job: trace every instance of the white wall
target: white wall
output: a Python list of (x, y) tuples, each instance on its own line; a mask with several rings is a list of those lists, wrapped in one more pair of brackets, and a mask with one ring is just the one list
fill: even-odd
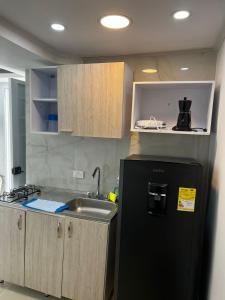
[[(215, 79), (216, 52), (210, 49), (199, 49), (201, 50), (190, 51), (178, 51), (161, 53), (136, 55), (121, 56), (111, 57), (95, 57), (83, 58), (84, 63), (105, 62), (120, 61), (124, 61), (127, 63), (134, 73), (134, 81), (165, 81), (200, 80), (204, 80)], [(155, 68), (159, 71), (154, 74), (147, 74), (142, 72), (142, 70), (148, 68)], [(189, 67), (189, 71), (185, 72), (179, 69), (184, 66)]]
[[(211, 244), (213, 241), (213, 245), (212, 253), (208, 252), (212, 259), (211, 263), (211, 267), (209, 287), (209, 300), (225, 300), (225, 41), (219, 52), (217, 61), (216, 82), (217, 86), (216, 91), (215, 122), (214, 126), (215, 131), (211, 139), (211, 154), (212, 166), (214, 164), (212, 175), (212, 182), (210, 196), (210, 200), (208, 224), (208, 232), (211, 236)], [(210, 243), (208, 245), (210, 248)]]
[[(34, 134), (30, 134), (29, 113), (29, 80), (27, 76), (26, 100), (27, 104), (26, 120), (27, 134), (27, 183), (37, 184), (82, 191), (95, 191), (96, 187), (96, 180), (93, 180), (92, 173), (96, 166), (100, 166), (102, 173), (101, 187), (103, 192), (107, 192), (113, 189), (119, 172), (119, 167), (120, 159), (124, 158), (130, 154), (143, 154), (168, 156), (187, 157), (194, 158), (206, 165), (208, 161), (209, 136), (192, 136), (157, 134), (140, 134), (132, 133), (120, 140), (112, 139), (91, 138), (73, 137), (63, 134), (59, 136), (47, 136)], [(156, 55), (140, 55), (116, 58), (104, 58), (108, 61), (117, 60), (125, 60), (134, 72), (134, 77), (136, 81), (145, 80), (151, 81), (156, 80), (214, 80), (215, 76), (216, 53), (211, 50), (200, 50), (198, 51), (174, 52)], [(152, 66), (156, 62), (159, 72), (154, 75), (147, 75), (141, 72), (141, 69)], [(72, 178), (72, 169), (85, 170), (85, 176), (84, 180)], [(184, 65), (190, 66), (190, 71), (186, 72), (181, 72), (180, 67)], [(91, 60), (97, 62), (97, 58)]]
[[(4, 105), (5, 97), (4, 99), (5, 88), (7, 88), (8, 84), (9, 83), (0, 83), (0, 176), (5, 176), (6, 161), (5, 156), (5, 116), (4, 111), (5, 107)], [(0, 194), (1, 192), (1, 187), (0, 189)]]

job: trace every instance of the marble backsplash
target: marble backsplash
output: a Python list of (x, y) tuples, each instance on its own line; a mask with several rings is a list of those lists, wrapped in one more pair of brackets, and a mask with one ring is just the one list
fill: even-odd
[[(190, 136), (163, 134), (140, 134), (132, 133), (120, 140), (112, 139), (90, 138), (75, 137), (65, 134), (61, 134), (58, 136), (50, 136), (34, 134), (30, 134), (29, 113), (29, 82), (27, 77), (26, 109), (27, 131), (27, 183), (33, 183), (38, 185), (62, 188), (77, 191), (96, 191), (96, 179), (92, 179), (92, 173), (95, 167), (99, 166), (102, 172), (101, 181), (101, 191), (105, 193), (113, 189), (116, 183), (116, 178), (119, 173), (120, 158), (124, 158), (130, 154), (141, 154), (184, 157), (194, 158), (205, 164), (208, 160), (209, 137), (205, 136)], [(134, 77), (136, 81), (141, 80), (156, 80), (155, 75), (154, 77), (141, 74), (139, 65), (148, 67), (151, 61), (157, 60), (160, 67), (157, 80), (213, 80), (215, 75), (215, 70), (216, 52), (209, 50), (180, 53), (172, 53), (156, 56), (131, 56), (123, 58), (130, 65), (134, 72)], [(72, 178), (72, 169), (84, 170), (85, 174), (85, 179), (76, 179)], [(179, 67), (182, 61), (182, 54), (185, 65), (190, 65), (192, 69), (186, 73), (179, 76), (180, 72)], [(115, 58), (111, 59), (107, 61), (116, 60)], [(95, 59), (89, 59), (91, 62)]]

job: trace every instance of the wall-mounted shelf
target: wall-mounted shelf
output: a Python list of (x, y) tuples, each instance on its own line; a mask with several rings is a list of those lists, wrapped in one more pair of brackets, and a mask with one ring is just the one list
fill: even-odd
[(33, 99), (33, 101), (44, 102), (57, 102), (57, 99), (55, 98), (36, 98), (38, 99)]
[(33, 133), (54, 134), (58, 134), (58, 130), (54, 132), (48, 130), (48, 115), (53, 114), (58, 115), (57, 87), (57, 67), (44, 67), (42, 68), (36, 68), (30, 70), (30, 104), (31, 110), (30, 114), (31, 118), (31, 132)]
[(58, 132), (54, 132), (42, 131), (33, 131), (32, 134), (36, 134), (51, 135), (59, 135), (59, 133)]
[[(164, 82), (134, 82), (133, 87), (132, 117), (131, 124), (131, 131), (137, 132), (154, 133), (180, 134), (191, 135), (209, 135), (211, 130), (211, 124), (213, 104), (214, 97), (215, 81), (182, 81), (170, 82), (166, 81)], [(192, 100), (191, 112), (192, 120), (192, 128), (203, 128), (207, 130), (203, 131), (201, 130), (197, 131), (173, 131), (172, 127), (176, 125), (179, 111), (178, 101), (185, 97)], [(154, 116), (157, 120), (165, 121), (168, 126), (164, 129), (146, 129), (136, 128), (136, 122), (139, 120), (146, 120), (150, 118), (150, 116)]]

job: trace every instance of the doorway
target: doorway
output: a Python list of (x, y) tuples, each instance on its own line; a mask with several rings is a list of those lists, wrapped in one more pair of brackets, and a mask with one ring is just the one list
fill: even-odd
[(1, 79), (0, 86), (0, 194), (4, 191), (9, 191), (14, 188), (26, 184), (26, 144), (25, 109), (25, 84), (23, 81), (11, 78)]

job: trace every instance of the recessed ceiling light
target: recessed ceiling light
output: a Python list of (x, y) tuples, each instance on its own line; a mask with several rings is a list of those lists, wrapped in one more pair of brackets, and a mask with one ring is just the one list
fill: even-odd
[(191, 14), (190, 11), (186, 10), (178, 10), (180, 11), (175, 11), (173, 14), (173, 18), (177, 20), (183, 20), (188, 18), (188, 16), (189, 18)]
[(158, 70), (153, 68), (149, 68), (147, 69), (143, 69), (142, 72), (145, 73), (150, 74), (154, 74), (158, 72)]
[(188, 71), (189, 69), (189, 67), (181, 67), (180, 70), (183, 71)]
[(126, 28), (130, 23), (130, 19), (124, 16), (120, 15), (109, 15), (102, 17), (100, 20), (101, 25), (108, 28), (113, 29), (119, 29)]
[(56, 31), (59, 31), (60, 32), (65, 30), (65, 26), (61, 24), (57, 23), (53, 23), (55, 24), (51, 24), (51, 28)]

